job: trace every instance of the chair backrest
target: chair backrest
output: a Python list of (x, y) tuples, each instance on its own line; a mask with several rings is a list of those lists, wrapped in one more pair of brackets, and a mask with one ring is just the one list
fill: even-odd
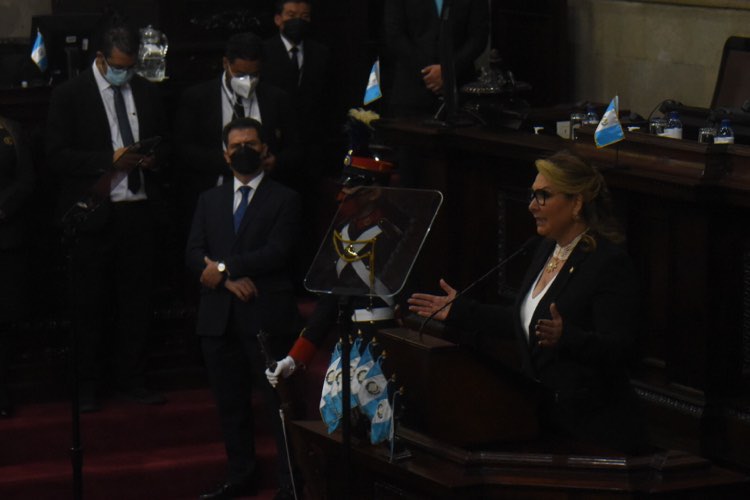
[(746, 101), (750, 100), (750, 38), (732, 36), (727, 39), (724, 46), (721, 63), (710, 109), (725, 108), (741, 108)]

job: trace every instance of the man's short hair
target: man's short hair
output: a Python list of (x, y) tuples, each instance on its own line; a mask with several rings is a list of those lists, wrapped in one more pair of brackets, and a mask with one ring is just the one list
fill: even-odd
[(110, 25), (106, 28), (102, 35), (101, 44), (101, 51), (105, 57), (110, 57), (115, 48), (129, 56), (137, 56), (139, 48), (139, 35), (133, 27), (125, 23), (118, 23)]
[(228, 146), (228, 139), (231, 131), (236, 130), (255, 129), (258, 135), (258, 136), (262, 143), (266, 143), (265, 137), (262, 125), (258, 120), (248, 117), (241, 117), (233, 120), (223, 127), (222, 138), (224, 146)]
[(225, 56), (230, 63), (237, 59), (254, 61), (262, 59), (262, 41), (258, 36), (251, 32), (246, 32), (233, 35), (228, 39), (225, 49)]
[(312, 10), (312, 5), (310, 0), (277, 0), (275, 8), (276, 8), (276, 14), (280, 15), (283, 11), (284, 6), (288, 3), (303, 3), (309, 5)]

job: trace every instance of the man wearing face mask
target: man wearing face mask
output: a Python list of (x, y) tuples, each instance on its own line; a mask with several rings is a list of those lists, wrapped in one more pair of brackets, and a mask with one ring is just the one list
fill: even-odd
[[(71, 251), (73, 324), (79, 347), (80, 411), (97, 411), (100, 407), (98, 398), (104, 370), (100, 364), (105, 350), (104, 339), (111, 341), (113, 381), (116, 389), (129, 398), (147, 404), (164, 403), (165, 397), (146, 388), (144, 375), (151, 312), (149, 302), (155, 239), (153, 203), (159, 198), (158, 168), (163, 156), (163, 147), (148, 155), (127, 152), (127, 147), (137, 141), (165, 135), (167, 127), (158, 87), (133, 73), (139, 46), (137, 32), (115, 19), (103, 33), (101, 47), (90, 69), (55, 88), (51, 97), (45, 142), (48, 162), (61, 178), (58, 220), (79, 201), (91, 198), (92, 187), (107, 172), (117, 172), (108, 185), (102, 186), (100, 203), (78, 227), (76, 245)], [(105, 324), (105, 311), (111, 312), (112, 324)]]
[(203, 193), (198, 201), (186, 249), (186, 264), (201, 284), (201, 296), (197, 320), (197, 331), (219, 413), (228, 462), (228, 475), (219, 488), (203, 495), (202, 499), (221, 499), (255, 494), (257, 477), (251, 392), (253, 384), (264, 394), (267, 416), (274, 427), (279, 453), (279, 482), (281, 489), (277, 498), (289, 498), (290, 485), (282, 431), (278, 417), (278, 400), (263, 376), (264, 362), (257, 343), (259, 329), (269, 333), (271, 345), (278, 354), (288, 349), (300, 324), (289, 271), (292, 250), (296, 244), (301, 222), (299, 198), (293, 191), (269, 178), (261, 164), (269, 153), (260, 123), (250, 118), (239, 118), (224, 127), (225, 161), (233, 173), (233, 179)]
[[(307, 158), (312, 152), (317, 159), (322, 154), (318, 150), (333, 133), (333, 125), (327, 117), (332, 115), (329, 95), (332, 87), (328, 71), (329, 67), (330, 51), (326, 46), (309, 37), (311, 16), (311, 3), (307, 0), (279, 0), (276, 5), (275, 23), (279, 30), (278, 34), (264, 41), (263, 47), (264, 57), (263, 80), (285, 90), (291, 98), (300, 123)], [(317, 161), (311, 161), (310, 168), (320, 168)]]
[[(290, 97), (299, 124), (304, 155), (304, 169), (299, 180), (304, 188), (298, 190), (302, 197), (303, 209), (315, 220), (327, 220), (330, 214), (321, 207), (322, 181), (332, 167), (339, 163), (341, 145), (334, 141), (339, 134), (343, 123), (337, 123), (336, 114), (333, 110), (331, 72), (329, 67), (330, 53), (329, 48), (310, 37), (311, 17), (311, 3), (307, 0), (277, 0), (274, 21), (280, 32), (263, 42), (264, 62), (262, 80), (285, 90)], [(296, 266), (301, 279), (307, 271), (317, 248), (317, 243), (322, 236), (323, 228), (309, 223), (303, 229), (305, 242), (316, 242), (302, 246)]]
[(179, 105), (176, 123), (176, 151), (180, 180), (183, 184), (183, 201), (185, 216), (192, 215), (198, 195), (202, 192), (231, 179), (231, 173), (223, 157), (222, 128), (234, 118), (249, 117), (260, 121), (268, 134), (267, 143), (269, 150), (263, 161), (263, 168), (275, 179), (294, 188), (299, 188), (297, 180), (300, 175), (302, 155), (297, 121), (288, 96), (284, 91), (259, 79), (262, 69), (262, 43), (258, 37), (250, 32), (231, 36), (227, 43), (222, 63), (224, 70), (220, 78), (201, 83), (186, 90)]

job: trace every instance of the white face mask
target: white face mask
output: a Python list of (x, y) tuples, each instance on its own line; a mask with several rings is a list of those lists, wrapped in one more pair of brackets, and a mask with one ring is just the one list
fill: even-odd
[(244, 75), (246, 76), (238, 77), (232, 76), (230, 83), (231, 87), (236, 94), (247, 99), (253, 93), (258, 82), (258, 77), (256, 76)]

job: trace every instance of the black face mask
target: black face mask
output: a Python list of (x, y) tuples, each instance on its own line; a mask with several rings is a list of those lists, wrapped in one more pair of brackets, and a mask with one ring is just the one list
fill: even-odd
[(283, 23), (282, 31), (285, 37), (296, 45), (302, 42), (309, 32), (309, 22), (301, 18), (294, 18), (288, 20)]
[(238, 173), (244, 175), (249, 175), (255, 173), (260, 168), (261, 162), (261, 157), (259, 153), (245, 144), (231, 156), (231, 168)]

